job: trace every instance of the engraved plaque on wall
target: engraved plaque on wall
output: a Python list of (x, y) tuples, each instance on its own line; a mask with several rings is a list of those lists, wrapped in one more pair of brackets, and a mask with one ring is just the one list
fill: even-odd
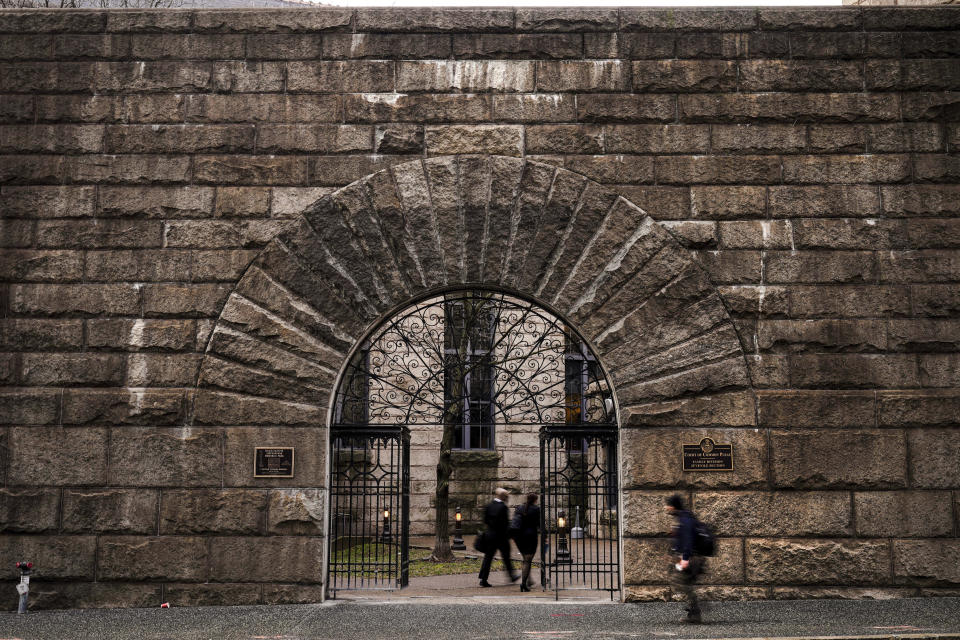
[(682, 444), (682, 459), (683, 471), (733, 471), (732, 444), (719, 444), (710, 438), (704, 438), (697, 444)]
[(294, 474), (294, 447), (255, 447), (254, 458), (254, 478), (292, 478)]

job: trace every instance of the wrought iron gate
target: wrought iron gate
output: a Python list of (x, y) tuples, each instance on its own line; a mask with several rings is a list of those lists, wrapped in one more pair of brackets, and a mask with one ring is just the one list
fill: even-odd
[(330, 507), (329, 588), (331, 597), (335, 597), (338, 590), (398, 589), (408, 585), (409, 442), (409, 430), (402, 426), (333, 426), (331, 430), (331, 456)]
[(540, 435), (543, 544), (541, 550), (542, 584), (551, 590), (585, 589), (610, 591), (612, 600), (620, 589), (618, 518), (617, 430), (615, 425), (592, 425), (588, 427), (575, 427), (564, 425), (549, 425), (541, 428)]

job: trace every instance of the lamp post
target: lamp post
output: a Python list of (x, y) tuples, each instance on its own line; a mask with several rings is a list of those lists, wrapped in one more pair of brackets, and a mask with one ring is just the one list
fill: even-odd
[(555, 560), (556, 564), (572, 564), (572, 560), (566, 537), (566, 516), (565, 511), (561, 510), (558, 514), (557, 522), (558, 540), (558, 545)]
[(390, 522), (390, 511), (387, 509), (383, 509), (383, 525), (380, 539), (382, 543), (391, 543)]
[(458, 504), (456, 508), (455, 519), (455, 528), (453, 542), (451, 549), (454, 550), (465, 550), (466, 548), (462, 535), (462, 517), (461, 508)]

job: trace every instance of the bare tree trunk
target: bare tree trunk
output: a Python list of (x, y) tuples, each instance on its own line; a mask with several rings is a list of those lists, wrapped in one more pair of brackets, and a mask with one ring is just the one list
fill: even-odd
[(455, 433), (455, 420), (462, 419), (464, 407), (464, 389), (469, 340), (473, 329), (472, 324), (477, 316), (477, 305), (484, 305), (483, 301), (463, 299), (464, 328), (457, 345), (457, 353), (452, 367), (445, 364), (444, 376), (452, 376), (450, 388), (451, 403), (445, 406), (442, 418), (443, 429), (437, 466), (437, 480), (435, 496), (435, 541), (431, 560), (439, 562), (448, 562), (454, 560), (449, 541), (449, 485), (453, 470), (452, 455)]
[(435, 497), (436, 510), (435, 517), (435, 541), (431, 559), (438, 562), (448, 562), (453, 560), (454, 556), (450, 548), (449, 537), (449, 483), (453, 468), (451, 451), (453, 446), (454, 432), (454, 425), (446, 420), (443, 427), (437, 471), (437, 485)]

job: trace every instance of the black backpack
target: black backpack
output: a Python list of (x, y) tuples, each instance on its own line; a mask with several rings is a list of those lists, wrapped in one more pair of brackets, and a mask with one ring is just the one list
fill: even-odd
[(696, 555), (711, 557), (715, 555), (715, 537), (710, 527), (697, 519), (693, 517), (694, 525), (694, 533), (693, 550)]

